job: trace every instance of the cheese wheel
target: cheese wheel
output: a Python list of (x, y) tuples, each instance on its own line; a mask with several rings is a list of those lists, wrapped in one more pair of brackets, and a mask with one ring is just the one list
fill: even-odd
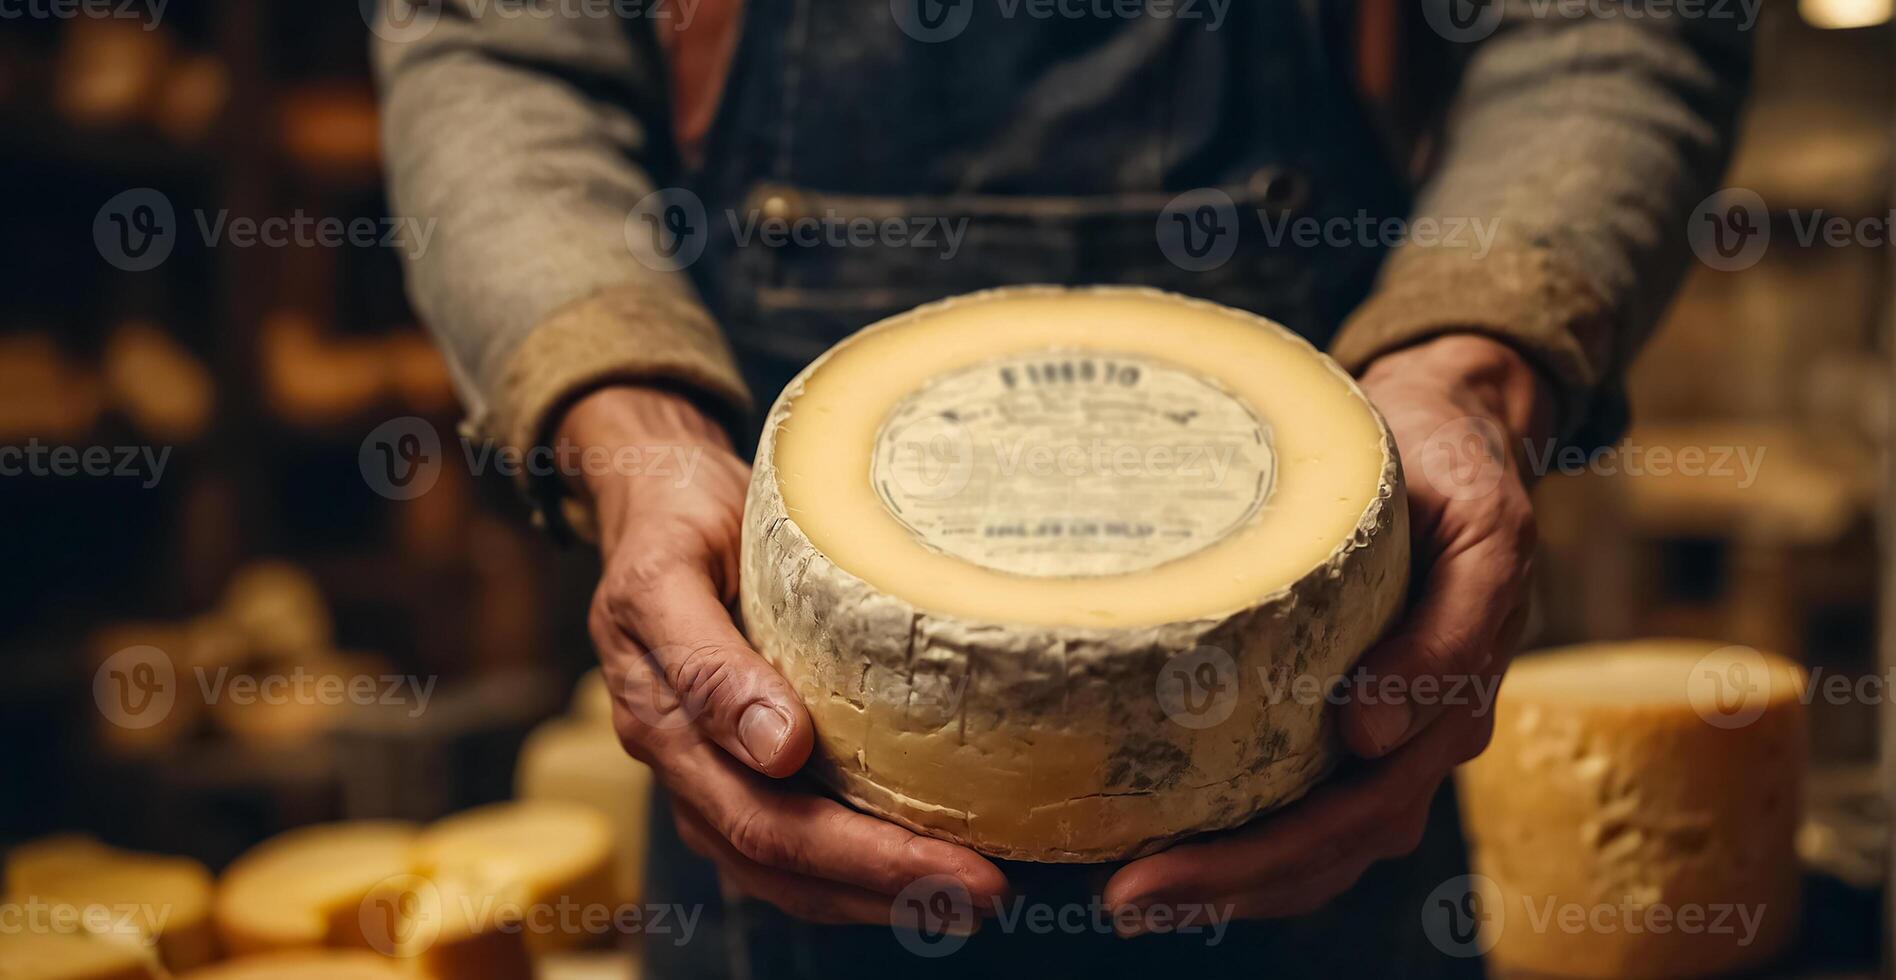
[(1648, 978), (1707, 976), (1759, 965), (1785, 946), (1797, 921), (1799, 868), (1793, 850), (1807, 749), (1802, 671), (1781, 657), (1705, 641), (1654, 640), (1632, 643), (1568, 648), (1523, 658), (1512, 666), (1498, 695), (1493, 742), (1458, 775), (1462, 809), (1486, 903), (1480, 940), (1493, 963), (1506, 969), (1573, 977)]
[(630, 954), (612, 951), (584, 951), (554, 954), (538, 959), (535, 964), (538, 980), (635, 980), (639, 975), (636, 957)]
[(382, 882), (409, 872), (417, 829), (408, 823), (366, 821), (301, 828), (278, 836), (251, 849), (229, 867), (220, 881), (214, 905), (214, 920), (227, 952), (233, 955), (322, 946), (367, 946), (362, 934), (363, 900)]
[(101, 913), (85, 928), (111, 940), (155, 947), (164, 964), (172, 970), (185, 970), (213, 960), (217, 952), (209, 913), (213, 890), (211, 874), (202, 864), (189, 859), (121, 851), (82, 837), (63, 836), (21, 846), (7, 857), (8, 900), (31, 908), (96, 909)]
[(246, 638), (252, 652), (269, 660), (286, 661), (327, 652), (332, 648), (333, 621), (326, 600), (311, 573), (295, 564), (284, 560), (264, 560), (251, 563), (238, 571), (228, 584), (219, 609), (219, 617)]
[(183, 975), (178, 980), (413, 980), (397, 963), (374, 953), (353, 951), (300, 951), (250, 956), (225, 962)]
[(411, 973), (433, 980), (534, 980), (533, 963), (527, 948), (528, 923), (524, 919), (532, 896), (518, 879), (502, 869), (498, 878), (488, 875), (492, 869), (475, 866), (436, 871), (432, 876), (407, 875), (385, 881), (369, 899), (367, 907), (387, 916), (372, 939), (372, 944), (411, 965)]
[(586, 673), (576, 684), (568, 708), (568, 714), (575, 718), (600, 723), (610, 728), (612, 721), (612, 696), (602, 671), (596, 667)]
[(445, 888), (488, 888), (502, 906), (518, 907), (527, 918), (526, 945), (534, 954), (569, 948), (600, 938), (585, 931), (575, 910), (609, 910), (615, 907), (612, 829), (606, 817), (590, 806), (551, 799), (493, 804), (450, 817), (431, 825), (416, 843), (413, 871)]
[(1326, 772), (1335, 754), (1324, 698), (1274, 697), (1292, 677), (1330, 678), (1345, 672), (1399, 612), (1408, 575), (1407, 509), (1395, 444), (1380, 417), (1342, 369), (1286, 329), (1254, 315), (1146, 289), (1036, 287), (990, 291), (929, 305), (858, 332), (805, 369), (776, 400), (763, 433), (745, 513), (741, 612), (752, 641), (805, 699), (819, 736), (813, 770), (852, 804), (912, 828), (1006, 858), (1052, 862), (1108, 861), (1153, 851), (1186, 834), (1234, 826), (1302, 794)]
[(81, 935), (28, 930), (18, 931), (0, 929), (0, 980), (158, 980), (165, 974), (156, 959), (140, 947)]
[(52, 879), (75, 870), (110, 863), (119, 852), (87, 835), (75, 833), (63, 833), (32, 840), (10, 849), (5, 856), (5, 886), (10, 893), (31, 891)]
[(195, 441), (208, 427), (214, 410), (213, 381), (208, 367), (162, 329), (146, 321), (132, 321), (121, 325), (110, 334), (103, 352), (104, 378), (118, 407), (145, 432), (167, 442)]
[(652, 775), (648, 767), (627, 755), (612, 728), (598, 719), (565, 719), (546, 722), (528, 735), (517, 765), (517, 796), (523, 799), (564, 801), (586, 805), (609, 819), (613, 832), (614, 893), (620, 902), (636, 904), (641, 900)]

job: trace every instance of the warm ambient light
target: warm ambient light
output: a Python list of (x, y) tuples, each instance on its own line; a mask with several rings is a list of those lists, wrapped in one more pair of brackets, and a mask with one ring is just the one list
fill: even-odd
[(1876, 26), (1890, 20), (1896, 0), (1799, 0), (1799, 13), (1808, 24), (1821, 29), (1844, 29)]

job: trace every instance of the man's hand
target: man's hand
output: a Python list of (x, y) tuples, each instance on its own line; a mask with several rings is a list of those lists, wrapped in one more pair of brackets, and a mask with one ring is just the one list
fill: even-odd
[(1550, 431), (1550, 397), (1539, 374), (1509, 347), (1476, 335), (1454, 334), (1385, 355), (1367, 369), (1361, 384), (1390, 424), (1403, 461), (1413, 534), (1414, 604), (1396, 630), (1366, 654), (1339, 721), (1342, 739), (1353, 752), (1374, 762), (1317, 789), (1293, 806), (1232, 833), (1180, 845), (1127, 865), (1111, 878), (1104, 896), (1110, 907), (1195, 904), (1231, 905), (1236, 916), (1259, 918), (1299, 915), (1316, 910), (1347, 889), (1377, 860), (1407, 854), (1419, 844), (1434, 793), (1453, 767), (1483, 751), (1492, 731), (1491, 696), (1523, 629), (1534, 528), (1526, 478), (1516, 455), (1524, 440)]
[(775, 781), (799, 771), (813, 747), (811, 719), (786, 681), (747, 644), (728, 611), (737, 596), (742, 513), (750, 472), (721, 431), (683, 398), (650, 388), (616, 387), (593, 392), (568, 411), (559, 429), (562, 457), (588, 460), (572, 484), (594, 507), (605, 569), (591, 607), (589, 626), (614, 700), (614, 726), (629, 753), (650, 765), (672, 795), (678, 828), (688, 847), (717, 863), (726, 881), (797, 916), (821, 922), (889, 924), (893, 895), (925, 875), (953, 875), (981, 908), (1007, 887), (1000, 870), (971, 850), (917, 834)]

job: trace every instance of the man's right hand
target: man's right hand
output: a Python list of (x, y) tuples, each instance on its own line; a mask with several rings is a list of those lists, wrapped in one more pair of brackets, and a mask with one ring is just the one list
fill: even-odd
[(776, 781), (800, 770), (814, 745), (811, 720), (789, 684), (747, 644), (730, 614), (738, 592), (742, 513), (750, 473), (721, 430), (684, 398), (655, 388), (607, 387), (582, 398), (565, 414), (557, 434), (565, 458), (614, 461), (608, 466), (585, 465), (568, 480), (593, 508), (605, 570), (591, 606), (589, 625), (613, 699), (615, 729), (629, 753), (649, 765), (671, 794), (679, 833), (695, 852), (715, 862), (727, 882), (798, 917), (825, 923), (890, 923), (893, 896), (925, 876), (950, 875), (965, 885), (977, 909), (990, 909), (1008, 885), (999, 868), (970, 849), (926, 837)]

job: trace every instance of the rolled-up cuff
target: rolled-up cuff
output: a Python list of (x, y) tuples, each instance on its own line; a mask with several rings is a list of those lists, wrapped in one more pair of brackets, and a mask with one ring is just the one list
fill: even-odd
[(1331, 355), (1355, 375), (1383, 354), (1447, 333), (1473, 331), (1512, 345), (1553, 382), (1563, 438), (1590, 447), (1608, 444), (1622, 433), (1628, 417), (1614, 359), (1613, 317), (1605, 302), (1584, 278), (1561, 264), (1552, 253), (1539, 249), (1498, 249), (1476, 259), (1465, 252), (1411, 248), (1394, 254), (1374, 293), (1346, 322), (1331, 345)]
[[(603, 291), (558, 309), (531, 332), (509, 358), (500, 377), (488, 432), (520, 452), (550, 443), (561, 415), (580, 397), (612, 384), (645, 384), (669, 388), (687, 394), (723, 425), (735, 427), (750, 414), (751, 400), (728, 346), (709, 314), (695, 298), (668, 289), (629, 285)], [(591, 511), (572, 496), (558, 474), (522, 475), (522, 490), (535, 508), (535, 518), (557, 536), (593, 539)]]

